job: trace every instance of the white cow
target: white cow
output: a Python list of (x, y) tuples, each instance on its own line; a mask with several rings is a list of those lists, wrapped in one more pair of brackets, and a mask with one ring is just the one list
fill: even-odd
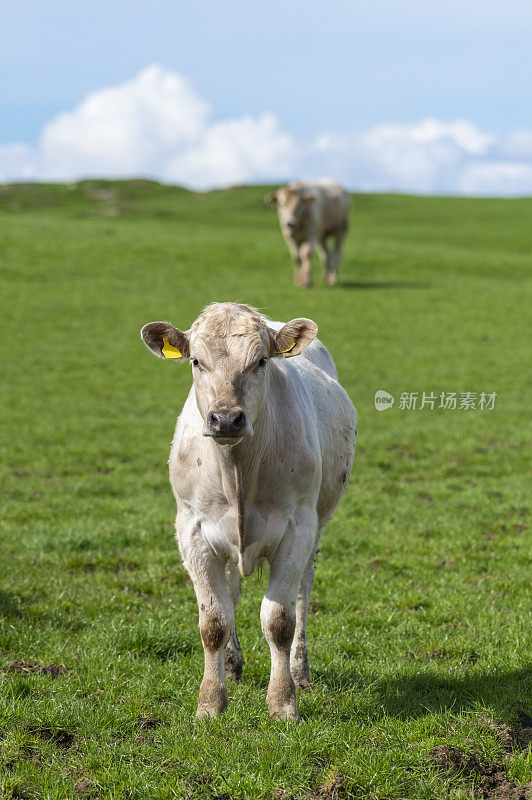
[(192, 362), (193, 384), (177, 424), (170, 454), (170, 479), (177, 503), (176, 533), (181, 555), (193, 582), (199, 606), (199, 624), (206, 662), (197, 709), (197, 717), (215, 716), (227, 708), (228, 700), (224, 674), (239, 678), (242, 670), (242, 657), (235, 627), (235, 610), (240, 594), (240, 580), (266, 561), (270, 564), (269, 584), (261, 608), (261, 625), (271, 651), (271, 672), (267, 700), (271, 716), (284, 720), (299, 720), (295, 686), (310, 687), (310, 673), (306, 639), (307, 608), (314, 575), (314, 562), (322, 530), (344, 492), (354, 458), (356, 411), (339, 382), (334, 364), (326, 348), (316, 339), (317, 325), (309, 319), (294, 319), (286, 324), (274, 323), (249, 306), (231, 303), (216, 303), (206, 308), (186, 333), (163, 321), (146, 324), (140, 331), (145, 344), (161, 358)]
[[(309, 287), (312, 282), (312, 261), (313, 251), (317, 246), (322, 262), (325, 282), (330, 285), (336, 284), (339, 263), (341, 259), (343, 243), (348, 230), (348, 224), (351, 202), (349, 193), (333, 180), (326, 178), (313, 182), (299, 180), (291, 183), (265, 198), (266, 202), (277, 206), (280, 226), (294, 263), (295, 272), (294, 276), (296, 285)], [(332, 251), (329, 246), (329, 236), (335, 240)]]

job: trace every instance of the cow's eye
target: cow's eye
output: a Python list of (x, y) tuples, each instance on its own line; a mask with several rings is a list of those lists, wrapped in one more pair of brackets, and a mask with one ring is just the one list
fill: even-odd
[(199, 362), (197, 358), (193, 358), (192, 360), (192, 364), (194, 367), (198, 367), (199, 366)]
[(260, 367), (264, 367), (266, 364), (266, 359), (265, 357), (261, 357), (258, 362), (258, 366)]

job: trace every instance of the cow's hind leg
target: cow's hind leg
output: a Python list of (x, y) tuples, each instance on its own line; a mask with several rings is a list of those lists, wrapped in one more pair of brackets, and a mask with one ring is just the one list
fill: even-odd
[(296, 278), (296, 285), (303, 287), (310, 287), (312, 284), (312, 260), (314, 245), (312, 242), (304, 242), (299, 248), (298, 254), (300, 266), (297, 271)]
[(231, 597), (235, 611), (235, 618), (232, 631), (229, 639), (225, 647), (224, 664), (225, 674), (226, 678), (231, 678), (237, 681), (241, 678), (243, 667), (243, 659), (236, 629), (236, 608), (240, 598), (241, 580), (240, 573), (234, 564), (228, 564), (226, 570)]
[(326, 270), (324, 274), (325, 282), (329, 285), (335, 285), (338, 281), (338, 267), (341, 260), (344, 241), (348, 230), (347, 220), (335, 235), (335, 243), (334, 248), (328, 259), (328, 262)]
[(307, 646), (306, 631), (308, 608), (310, 595), (314, 578), (314, 565), (315, 553), (313, 553), (308, 562), (302, 577), (296, 601), (296, 626), (290, 654), (290, 669), (295, 685), (301, 689), (308, 691), (311, 687), (310, 665)]
[(331, 252), (328, 245), (326, 237), (323, 237), (320, 242), (318, 247), (318, 251), (322, 267), (322, 271), (323, 279), (325, 280), (329, 270), (329, 264), (331, 256)]

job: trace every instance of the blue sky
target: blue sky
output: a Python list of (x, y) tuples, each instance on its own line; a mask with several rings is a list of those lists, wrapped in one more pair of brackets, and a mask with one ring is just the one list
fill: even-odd
[[(376, 0), (362, 3), (355, 0), (271, 0), (265, 3), (237, 2), (197, 2), (114, 0), (77, 3), (51, 0), (13, 3), (3, 9), (0, 60), (4, 80), (0, 94), (0, 145), (38, 145), (44, 126), (64, 111), (72, 111), (91, 92), (131, 81), (152, 63), (183, 77), (209, 107), (212, 119), (222, 121), (272, 113), (285, 133), (302, 149), (325, 133), (337, 137), (358, 137), (380, 125), (417, 126), (429, 117), (445, 124), (464, 119), (484, 134), (499, 139), (519, 131), (532, 131), (532, 4), (523, 0), (508, 0), (504, 3), (490, 0)], [(528, 164), (532, 155), (527, 148), (519, 150), (519, 162)]]

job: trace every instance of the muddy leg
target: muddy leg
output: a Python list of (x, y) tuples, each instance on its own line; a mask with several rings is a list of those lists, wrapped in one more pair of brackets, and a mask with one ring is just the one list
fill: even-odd
[(290, 654), (296, 626), (296, 601), (303, 573), (311, 553), (313, 554), (316, 540), (313, 516), (310, 512), (307, 524), (296, 526), (280, 547), (271, 564), (269, 585), (261, 606), (261, 624), (264, 635), (269, 645), (271, 654), (271, 670), (267, 696), (267, 702), (271, 716), (277, 719), (295, 721), (299, 720), (295, 686), (290, 669)]
[(314, 562), (315, 554), (313, 553), (306, 566), (298, 592), (296, 604), (296, 626), (290, 654), (290, 671), (296, 686), (304, 690), (310, 690), (311, 686), (310, 665), (307, 647), (306, 630), (309, 599), (314, 578)]
[(186, 565), (193, 582), (199, 609), (199, 625), (203, 646), (205, 663), (203, 679), (200, 688), (196, 715), (200, 718), (217, 716), (227, 708), (228, 698), (224, 674), (224, 649), (234, 625), (234, 607), (224, 566), (210, 549), (206, 548), (200, 555), (189, 561)]

